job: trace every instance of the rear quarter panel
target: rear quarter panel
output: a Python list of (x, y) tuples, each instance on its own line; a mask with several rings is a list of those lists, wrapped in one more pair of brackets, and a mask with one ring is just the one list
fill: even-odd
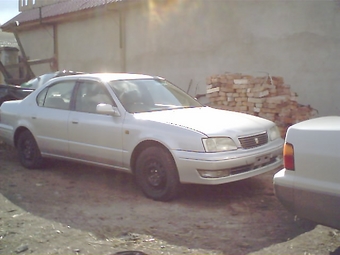
[[(301, 188), (311, 189), (309, 188), (317, 189), (323, 192), (327, 192), (340, 194), (340, 121), (329, 124), (333, 126), (331, 129), (327, 127), (323, 129), (323, 125), (319, 125), (319, 129), (315, 125), (313, 129), (303, 125), (295, 127), (289, 130), (287, 134), (286, 142), (293, 144), (294, 148), (295, 162), (295, 170), (297, 179), (301, 178)], [(338, 126), (338, 130), (334, 129), (336, 124)], [(303, 182), (302, 178), (308, 180), (307, 182)]]
[(14, 101), (7, 101), (2, 104), (0, 108), (0, 139), (4, 140), (6, 143), (14, 146), (13, 142), (15, 129), (18, 125), (18, 121), (20, 117), (21, 112), (20, 110), (20, 106), (21, 100), (16, 100)]
[(294, 148), (295, 164), (295, 169), (292, 173), (294, 176), (294, 199), (295, 211), (298, 216), (309, 219), (321, 224), (333, 227), (340, 228), (340, 132), (340, 117), (325, 117), (304, 122), (296, 125), (290, 128), (287, 133), (286, 142), (293, 144)]

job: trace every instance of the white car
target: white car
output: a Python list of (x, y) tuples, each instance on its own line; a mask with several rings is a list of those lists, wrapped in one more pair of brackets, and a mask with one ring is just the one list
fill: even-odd
[(275, 175), (273, 180), (275, 193), (280, 202), (290, 211), (301, 218), (308, 219), (317, 223), (335, 228), (340, 229), (340, 117), (336, 116), (330, 116), (328, 117), (321, 117), (301, 122), (290, 127), (287, 133), (284, 148), (284, 168)]
[(167, 201), (175, 198), (178, 194), (182, 183), (190, 183), (214, 185), (240, 180), (264, 173), (279, 167), (282, 163), (283, 140), (276, 125), (271, 121), (257, 117), (240, 113), (215, 109), (203, 106), (196, 100), (163, 78), (136, 74), (84, 74), (54, 78), (38, 88), (23, 100), (4, 102), (0, 109), (0, 139), (17, 148), (20, 161), (26, 168), (36, 168), (41, 166), (45, 157), (65, 159), (112, 168), (134, 174), (139, 185), (146, 196), (155, 200)]

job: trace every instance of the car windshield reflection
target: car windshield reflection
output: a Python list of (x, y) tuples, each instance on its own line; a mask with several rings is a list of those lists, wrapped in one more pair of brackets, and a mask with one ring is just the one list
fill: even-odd
[(158, 79), (133, 79), (131, 80), (121, 80), (111, 81), (109, 85), (119, 99), (121, 103), (128, 112), (133, 113), (155, 111), (177, 109), (182, 108), (203, 107), (199, 102), (177, 87), (166, 80)]

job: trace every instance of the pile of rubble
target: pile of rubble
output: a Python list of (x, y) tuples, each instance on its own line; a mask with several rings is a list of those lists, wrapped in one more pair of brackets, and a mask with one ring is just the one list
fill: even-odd
[(290, 90), (290, 86), (285, 84), (283, 78), (274, 76), (267, 75), (263, 77), (255, 77), (250, 75), (236, 74), (228, 74), (210, 76), (207, 80), (207, 96), (210, 102), (210, 106), (216, 108), (241, 112), (265, 118), (270, 120), (276, 123), (280, 129), (282, 137), (285, 137), (286, 130), (291, 125), (317, 116), (317, 111), (309, 106), (300, 105), (297, 101), (298, 95)]

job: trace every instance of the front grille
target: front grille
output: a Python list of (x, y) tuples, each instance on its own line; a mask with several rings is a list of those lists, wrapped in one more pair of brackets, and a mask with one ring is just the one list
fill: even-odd
[(246, 165), (239, 166), (231, 168), (221, 169), (215, 170), (211, 170), (197, 169), (197, 170), (201, 177), (206, 178), (219, 178), (236, 175), (263, 168), (267, 166), (275, 164), (282, 160), (282, 156), (271, 156), (269, 153), (268, 155), (264, 155), (256, 158), (254, 163)]
[(249, 171), (258, 169), (275, 163), (278, 159), (279, 158), (275, 156), (273, 157), (267, 156), (263, 156), (259, 158), (258, 158), (256, 162), (255, 163), (251, 165), (247, 165), (236, 167), (229, 169), (230, 175), (234, 175), (244, 173)]
[(268, 141), (268, 137), (267, 132), (264, 132), (262, 133), (250, 136), (244, 137), (239, 137), (239, 140), (241, 144), (242, 148), (247, 149), (258, 147), (267, 143)]

